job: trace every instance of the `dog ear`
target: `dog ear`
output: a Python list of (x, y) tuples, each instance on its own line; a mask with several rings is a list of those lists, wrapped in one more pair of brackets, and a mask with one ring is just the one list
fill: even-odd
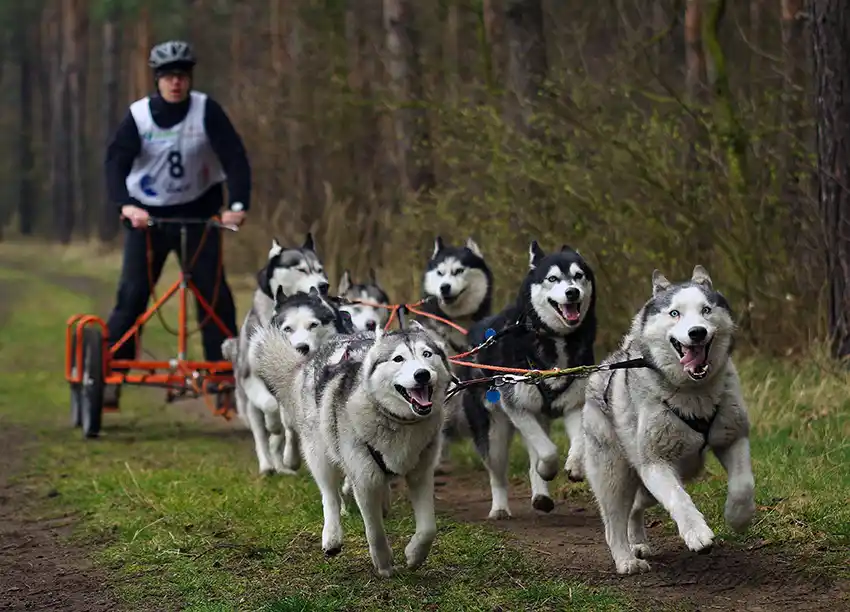
[(370, 267), (369, 270), (369, 282), (373, 285), (378, 286), (378, 283), (376, 271), (374, 268)]
[(708, 272), (704, 267), (698, 264), (694, 267), (691, 280), (693, 282), (704, 286), (709, 290), (713, 290), (713, 284)]
[(473, 237), (468, 237), (466, 242), (466, 246), (477, 258), (483, 259), (483, 256), (479, 246), (477, 244), (472, 238)]
[(306, 250), (316, 251), (315, 241), (311, 232), (307, 232), (306, 236), (305, 241), (301, 247)]
[(280, 306), (286, 299), (287, 297), (283, 291), (282, 286), (278, 285), (274, 298), (276, 308)]
[(544, 252), (536, 240), (532, 240), (530, 244), (529, 251), (529, 268), (534, 269), (541, 259), (546, 256)]
[(338, 286), (337, 295), (342, 296), (350, 289), (352, 284), (350, 272), (347, 268), (342, 275)]
[(272, 238), (272, 246), (268, 253), (268, 259), (271, 260), (282, 252), (283, 248), (282, 246), (276, 238)]
[(412, 330), (425, 332), (426, 331), (424, 327), (419, 321), (415, 320), (411, 321), (410, 321), (409, 325)]
[(382, 339), (383, 336), (385, 332), (382, 326), (377, 326), (375, 330), (375, 334), (374, 345), (378, 345)]
[(434, 243), (434, 250), (432, 254), (432, 258), (436, 257), (440, 251), (444, 249), (444, 244), (443, 240), (441, 236), (437, 236)]
[(670, 281), (657, 269), (655, 269), (652, 274), (652, 278), (653, 296), (654, 296), (668, 289), (671, 285)]
[(257, 272), (256, 277), (258, 286), (261, 291), (270, 298), (274, 299), (271, 289), (268, 274), (268, 268), (264, 267)]

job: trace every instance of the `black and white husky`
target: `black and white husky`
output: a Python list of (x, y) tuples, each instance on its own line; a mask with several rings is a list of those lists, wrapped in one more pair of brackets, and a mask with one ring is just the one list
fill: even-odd
[[(536, 241), (531, 241), (529, 269), (514, 303), (501, 312), (476, 324), (470, 332), (470, 344), (477, 345), (485, 340), (485, 331), (489, 328), (499, 331), (517, 324), (513, 331), (473, 357), (477, 363), (523, 369), (545, 370), (593, 364), (596, 329), (596, 298), (594, 274), (590, 266), (576, 251), (565, 245), (557, 252), (545, 254)], [(585, 379), (555, 378), (533, 385), (523, 383), (501, 387), (500, 397), (494, 405), (486, 401), (484, 389), (464, 391), (463, 412), (477, 449), (489, 472), (492, 497), (491, 520), (511, 517), (508, 500), (508, 471), (509, 449), (514, 430), (519, 430), (529, 456), (533, 508), (549, 513), (555, 506), (549, 494), (547, 482), (555, 478), (559, 467), (559, 451), (548, 435), (552, 420), (563, 415), (570, 443), (566, 469), (572, 480), (582, 480), (582, 449), (581, 410), (584, 400)], [(475, 369), (473, 377), (492, 376), (492, 371)]]
[(341, 484), (345, 477), (350, 483), (365, 526), (372, 563), (380, 576), (392, 576), (395, 567), (382, 520), (389, 478), (404, 476), (415, 515), (416, 530), (405, 551), (408, 568), (416, 568), (425, 561), (436, 535), (434, 500), (434, 468), (440, 452), (445, 397), (450, 378), (446, 355), (432, 337), (416, 324), (406, 331), (385, 333), (381, 330), (332, 338), (305, 361), (277, 325), (262, 325), (251, 339), (251, 352), (256, 356), (256, 372), (276, 397), (299, 431), (302, 454), (321, 492), (324, 515), (322, 547), (327, 555), (337, 554), (343, 545)]
[[(422, 284), (423, 297), (428, 300), (419, 310), (446, 319), (466, 329), (490, 314), (492, 306), (493, 276), (478, 245), (472, 238), (468, 238), (463, 247), (447, 246), (439, 235), (435, 240), (434, 250), (428, 261)], [(446, 343), (447, 349), (455, 354), (465, 351), (468, 345), (467, 337), (454, 328), (431, 318), (417, 317), (418, 321), (428, 330), (433, 332)]]
[(326, 294), (329, 286), (328, 280), (321, 261), (318, 256), (312, 234), (308, 233), (302, 247), (283, 247), (277, 240), (273, 239), (267, 262), (257, 273), (257, 287), (254, 293), (252, 305), (245, 317), (234, 346), (232, 340), (227, 340), (223, 345), (224, 355), (234, 363), (235, 385), (235, 396), (237, 412), (244, 423), (250, 427), (254, 436), (260, 473), (265, 474), (276, 471), (286, 473), (295, 468), (285, 466), (282, 458), (270, 452), (268, 434), (263, 427), (265, 411), (260, 406), (267, 404), (269, 399), (268, 393), (264, 393), (259, 380), (254, 377), (246, 360), (249, 335), (258, 326), (271, 320), (275, 313), (275, 295), (292, 296), (300, 292), (307, 293), (315, 289), (321, 294)]
[(389, 298), (377, 281), (377, 276), (374, 269), (370, 269), (368, 281), (361, 283), (355, 283), (349, 270), (344, 271), (339, 283), (337, 294), (344, 302), (359, 301), (366, 303), (343, 303), (340, 308), (349, 314), (356, 331), (373, 331), (378, 327), (386, 326), (391, 310), (371, 304), (389, 305)]
[(644, 522), (644, 510), (660, 502), (675, 522), (686, 546), (694, 552), (712, 547), (714, 534), (682, 485), (699, 474), (703, 468), (706, 451), (710, 448), (728, 473), (728, 490), (724, 518), (734, 530), (744, 530), (754, 515), (754, 479), (751, 467), (748, 417), (738, 376), (731, 357), (735, 327), (730, 306), (702, 266), (696, 266), (689, 282), (671, 284), (657, 269), (652, 276), (652, 298), (639, 310), (620, 346), (603, 364), (643, 358), (648, 367), (595, 373), (589, 377), (583, 416), (587, 478), (599, 506), (605, 529), (605, 536), (618, 573), (633, 573), (650, 568), (645, 559), (650, 553)]

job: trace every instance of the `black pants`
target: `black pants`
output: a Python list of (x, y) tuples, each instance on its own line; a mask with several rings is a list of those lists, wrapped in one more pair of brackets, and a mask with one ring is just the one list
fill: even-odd
[[(151, 294), (151, 283), (156, 286), (168, 255), (172, 250), (180, 257), (180, 227), (175, 224), (143, 229), (126, 229), (122, 270), (117, 293), (116, 305), (107, 321), (110, 346), (114, 345), (133, 325), (139, 316), (146, 310)], [(218, 284), (218, 294), (214, 297), (222, 239), (220, 230), (199, 225), (187, 225), (186, 267), (196, 257), (194, 267), (190, 270), (191, 280), (205, 300), (235, 336), (236, 330), (236, 317), (234, 301), (222, 267)], [(205, 360), (214, 361), (223, 359), (221, 345), (226, 336), (198, 303), (197, 314), (199, 324), (207, 319), (201, 330)], [(114, 359), (135, 359), (135, 342), (132, 336), (114, 354)], [(150, 232), (150, 263), (147, 255), (148, 241), (145, 235)], [(157, 296), (162, 295), (166, 288), (157, 288)], [(176, 322), (169, 327), (176, 330)], [(205, 231), (206, 236), (200, 244)], [(176, 300), (176, 295), (169, 299)]]

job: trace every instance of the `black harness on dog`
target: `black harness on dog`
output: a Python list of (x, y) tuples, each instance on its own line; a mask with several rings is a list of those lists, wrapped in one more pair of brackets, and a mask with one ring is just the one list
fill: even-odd
[[(715, 405), (711, 416), (698, 418), (694, 417), (687, 417), (683, 415), (666, 400), (662, 402), (668, 411), (674, 415), (688, 427), (703, 437), (703, 445), (701, 451), (708, 447), (709, 433), (719, 410), (719, 405)], [(610, 407), (610, 400), (611, 386), (615, 372), (611, 372), (608, 378), (603, 396), (603, 401), (606, 407)], [(657, 369), (652, 363), (642, 358), (643, 366), (657, 372)], [(627, 369), (625, 375), (627, 378), (629, 373)]]
[(389, 476), (393, 476), (398, 475), (389, 469), (386, 464), (382, 454), (368, 443), (366, 443), (366, 447), (368, 451), (379, 468), (385, 475)]

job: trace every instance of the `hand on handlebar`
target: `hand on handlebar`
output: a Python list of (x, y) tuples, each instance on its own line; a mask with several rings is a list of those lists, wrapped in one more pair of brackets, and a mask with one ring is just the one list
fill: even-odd
[(145, 210), (139, 207), (132, 205), (124, 205), (121, 209), (121, 213), (122, 217), (126, 218), (134, 228), (144, 228), (149, 225), (150, 217), (149, 213)]
[(245, 218), (245, 211), (224, 211), (221, 216), (221, 221), (222, 225), (239, 227), (244, 222)]

